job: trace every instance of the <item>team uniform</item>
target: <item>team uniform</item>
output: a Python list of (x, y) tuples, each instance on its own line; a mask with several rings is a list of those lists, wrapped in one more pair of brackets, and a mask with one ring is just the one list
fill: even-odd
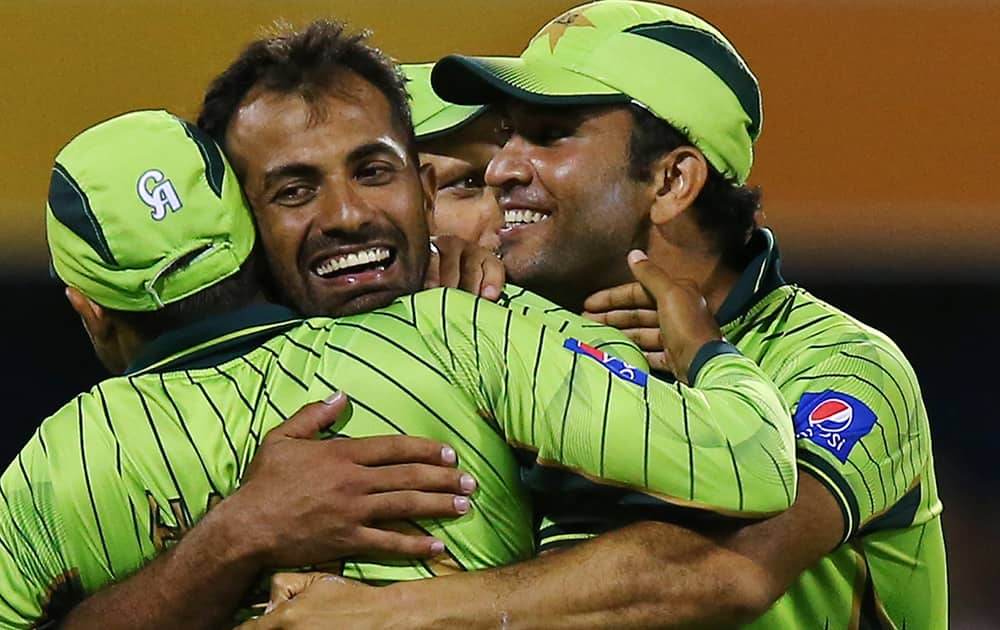
[(763, 278), (749, 309), (738, 309), (739, 293), (733, 295), (732, 312), (721, 312), (726, 337), (774, 379), (792, 410), (798, 450), (798, 465), (825, 485), (840, 505), (845, 525), (842, 545), (799, 578), (793, 586), (753, 628), (945, 628), (948, 624), (946, 563), (928, 420), (915, 374), (900, 350), (885, 334), (864, 325), (798, 287), (784, 284), (779, 277), (777, 250), (767, 232), (767, 250), (748, 271)]
[(500, 565), (531, 557), (536, 551), (528, 489), (599, 495), (603, 502), (651, 507), (679, 505), (747, 516), (778, 512), (792, 503), (795, 481), (792, 434), (783, 400), (753, 362), (737, 353), (715, 350), (703, 357), (695, 387), (663, 383), (594, 346), (622, 340), (621, 334), (556, 310), (540, 316), (553, 325), (455, 290), (434, 290), (403, 298), (386, 308), (348, 318), (299, 320), (282, 307), (259, 305), (166, 334), (149, 346), (127, 375), (102, 382), (47, 419), (2, 477), (0, 493), (0, 627), (33, 627), (55, 618), (86, 594), (129, 575), (181, 537), (218, 501), (236, 489), (264, 434), (303, 405), (343, 388), (352, 398), (352, 416), (334, 430), (349, 437), (402, 433), (438, 439), (455, 447), (461, 466), (480, 482), (469, 513), (460, 518), (399, 524), (402, 529), (420, 529), (445, 541), (449, 553), (431, 561), (382, 562), (360, 559), (344, 563), (343, 574), (377, 584)]
[[(937, 493), (927, 416), (914, 372), (900, 350), (885, 335), (857, 321), (781, 278), (778, 251), (770, 231), (760, 230), (753, 243), (759, 251), (718, 313), (724, 336), (774, 380), (790, 408), (797, 439), (797, 464), (825, 485), (841, 507), (844, 524), (843, 543), (804, 574), (753, 628), (947, 628), (947, 587), (945, 554), (940, 518), (942, 506)], [(556, 546), (601, 530), (584, 531), (579, 525), (587, 520), (568, 510), (542, 531), (542, 548)], [(603, 529), (618, 524), (606, 521)]]

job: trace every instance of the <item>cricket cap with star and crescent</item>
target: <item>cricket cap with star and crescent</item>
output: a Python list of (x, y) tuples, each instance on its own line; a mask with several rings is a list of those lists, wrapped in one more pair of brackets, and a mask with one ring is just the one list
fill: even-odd
[(432, 71), (432, 85), (437, 94), (449, 102), (465, 105), (489, 104), (511, 99), (542, 106), (580, 106), (634, 103), (666, 121), (686, 136), (722, 174), (742, 185), (748, 179), (753, 160), (753, 144), (761, 132), (763, 118), (759, 82), (737, 50), (719, 30), (700, 17), (676, 7), (632, 0), (604, 0), (574, 7), (548, 23), (531, 41), (519, 57), (482, 57), (450, 55), (440, 60)]

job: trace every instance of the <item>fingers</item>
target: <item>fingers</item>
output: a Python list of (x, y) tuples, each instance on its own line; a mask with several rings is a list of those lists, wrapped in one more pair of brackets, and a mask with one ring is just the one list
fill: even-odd
[(278, 573), (272, 576), (270, 588), (270, 601), (265, 614), (269, 612), (281, 604), (293, 598), (318, 580), (331, 574), (320, 572), (310, 572), (306, 573)]
[(647, 255), (642, 250), (631, 250), (628, 255), (628, 264), (635, 278), (654, 298), (661, 297), (671, 289), (673, 284), (669, 277), (659, 268), (649, 260)]
[(382, 557), (431, 558), (445, 552), (445, 546), (443, 542), (431, 536), (412, 535), (371, 527), (358, 532), (361, 554)]
[(366, 502), (366, 512), (371, 522), (388, 520), (430, 518), (451, 518), (462, 515), (470, 511), (472, 507), (471, 500), (466, 496), (437, 493), (430, 493), (415, 491), (398, 491), (372, 495)]
[(644, 352), (645, 357), (649, 366), (652, 371), (665, 372), (674, 373), (674, 368), (667, 354), (663, 351), (654, 351), (652, 352)]
[(478, 293), (482, 297), (491, 301), (496, 301), (500, 296), (503, 287), (505, 283), (505, 268), (501, 259), (490, 251), (482, 250), (486, 253), (482, 265), (482, 281)]
[(656, 309), (656, 303), (648, 294), (640, 283), (633, 282), (597, 292), (588, 297), (584, 303), (585, 316), (617, 310), (634, 309)]
[(649, 309), (636, 309), (618, 310), (596, 313), (584, 313), (589, 319), (621, 330), (649, 328), (658, 329), (659, 325), (658, 313), (655, 308)]
[(343, 440), (337, 440), (338, 445), (342, 445), (355, 463), (370, 466), (382, 466), (395, 464), (418, 463), (439, 466), (455, 466), (457, 462), (455, 451), (449, 446), (430, 439), (411, 436), (393, 435)]
[(427, 492), (440, 492), (469, 495), (477, 489), (477, 481), (470, 475), (457, 469), (423, 464), (401, 464), (392, 466), (381, 466), (367, 469), (370, 482), (367, 492), (376, 493), (400, 490), (417, 490)]
[(475, 245), (463, 250), (460, 262), (460, 274), (457, 287), (475, 295), (479, 295), (484, 275), (484, 266), (486, 258), (495, 258), (492, 254), (484, 249)]
[(437, 259), (437, 282), (431, 286), (435, 287), (458, 288), (462, 272), (462, 252), (466, 242), (451, 235), (440, 235), (435, 238), (435, 248), (438, 252)]
[(283, 423), (269, 432), (267, 438), (273, 439), (279, 437), (310, 439), (322, 430), (332, 425), (347, 406), (348, 398), (344, 392), (338, 391), (324, 400), (304, 406), (291, 417)]
[(426, 277), (425, 287), (435, 287), (458, 288), (493, 301), (498, 299), (505, 280), (505, 271), (502, 263), (492, 251), (475, 243), (471, 243), (452, 235), (435, 236), (435, 252), (432, 256), (431, 267)]
[(646, 352), (651, 352), (662, 351), (664, 348), (659, 328), (643, 328), (639, 329), (625, 329), (620, 331), (630, 339), (642, 350)]
[(428, 268), (425, 277), (424, 288), (435, 288), (440, 286), (440, 269), (441, 255), (433, 240), (430, 244), (431, 253), (429, 257)]

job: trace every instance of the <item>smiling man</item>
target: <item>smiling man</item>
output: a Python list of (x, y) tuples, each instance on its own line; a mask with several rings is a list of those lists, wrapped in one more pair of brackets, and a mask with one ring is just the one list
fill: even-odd
[(320, 619), (330, 627), (347, 618), (353, 628), (408, 627), (657, 628), (672, 627), (841, 628), (945, 628), (948, 615), (946, 564), (928, 418), (912, 367), (892, 340), (783, 279), (774, 234), (757, 226), (760, 193), (746, 185), (763, 119), (758, 81), (736, 49), (717, 28), (686, 11), (651, 2), (606, 0), (573, 8), (545, 25), (517, 58), (449, 56), (438, 63), (431, 78), (440, 95), (458, 104), (503, 106), (510, 122), (510, 137), (490, 165), (485, 180), (499, 191), (501, 206), (515, 217), (500, 235), (510, 278), (573, 310), (588, 309), (594, 318), (626, 329), (664, 367), (681, 377), (668, 343), (665, 355), (647, 291), (630, 281), (629, 250), (641, 246), (658, 266), (704, 297), (729, 341), (757, 362), (780, 389), (793, 413), (782, 421), (795, 427), (800, 473), (796, 505), (776, 518), (729, 529), (650, 522), (627, 526), (613, 514), (599, 523), (587, 522), (569, 505), (550, 504), (554, 525), (542, 532), (543, 546), (562, 550), (520, 565), (377, 590), (322, 579), (279, 608), (273, 625), (265, 616), (254, 628), (298, 628)]
[[(353, 72), (341, 71), (333, 87), (310, 99), (294, 92), (284, 93), (258, 84), (247, 93), (231, 120), (225, 121), (227, 148), (255, 214), (275, 282), (285, 302), (297, 305), (303, 312), (344, 315), (373, 310), (422, 285), (429, 259), (428, 215), (433, 209), (434, 181), (428, 169), (422, 169), (420, 177), (398, 177), (399, 173), (417, 169), (408, 130), (395, 128), (393, 135), (382, 133), (385, 119), (396, 120), (378, 87)], [(318, 214), (307, 211), (314, 204), (332, 205), (330, 212)], [(412, 199), (421, 198), (424, 212), (413, 212)], [(203, 114), (201, 124), (211, 131), (215, 128)], [(210, 95), (206, 109), (213, 105)]]
[[(379, 584), (507, 564), (535, 551), (527, 491), (579, 497), (578, 506), (598, 514), (613, 511), (654, 518), (678, 512), (743, 519), (762, 518), (787, 508), (794, 495), (791, 430), (778, 422), (787, 412), (778, 392), (751, 362), (722, 341), (701, 297), (670, 280), (639, 255), (631, 267), (661, 301), (664, 332), (688, 385), (663, 383), (592, 346), (620, 333), (575, 317), (537, 319), (456, 291), (413, 293), (421, 287), (433, 173), (417, 166), (401, 79), (384, 59), (335, 23), (319, 22), (302, 31), (254, 43), (210, 90), (202, 122), (226, 138), (265, 122), (261, 110), (298, 143), (280, 144), (280, 156), (234, 152), (266, 225), (275, 228), (268, 255), (277, 277), (295, 278), (285, 295), (309, 307), (351, 312), (390, 301), (389, 306), (348, 317), (301, 321), (288, 309), (265, 303), (250, 260), (255, 232), (234, 175), (211, 138), (162, 111), (122, 116), (80, 134), (57, 157), (48, 213), (49, 241), (56, 269), (102, 360), (128, 372), (82, 395), (48, 419), (2, 479), (0, 621), (15, 628), (58, 619), (84, 595), (93, 595), (70, 612), (62, 627), (216, 627), (261, 570), (342, 560), (344, 574)], [(325, 460), (329, 446), (353, 441), (304, 439), (323, 426), (321, 404), (285, 425), (291, 410), (338, 387), (350, 392), (355, 407), (338, 431), (346, 437), (402, 432), (457, 442), (448, 458), (439, 443), (424, 457), (441, 464), (458, 457), (479, 485), (451, 471), (437, 472), (439, 495), (432, 516), (465, 515), (455, 520), (413, 518), (389, 528), (383, 494), (413, 500), (413, 494), (388, 492), (427, 474), (420, 466), (402, 464), (385, 444), (358, 465), (401, 464), (390, 487), (375, 473), (359, 480), (363, 501), (346, 494)], [(136, 183), (154, 169), (164, 173), (184, 209), (152, 216)], [(362, 553), (394, 533), (378, 527), (416, 533), (415, 560), (389, 561)], [(220, 300), (212, 289), (231, 278), (245, 280), (238, 295)], [(653, 470), (646, 464), (659, 453), (689, 453)], [(344, 525), (330, 505), (363, 518)], [(345, 544), (359, 526), (370, 544)], [(298, 132), (312, 129), (322, 142), (311, 143)]]

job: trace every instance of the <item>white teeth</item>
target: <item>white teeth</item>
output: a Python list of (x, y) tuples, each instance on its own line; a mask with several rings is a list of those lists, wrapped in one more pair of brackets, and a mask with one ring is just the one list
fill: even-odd
[(339, 271), (359, 266), (372, 264), (387, 260), (390, 256), (390, 252), (388, 248), (382, 247), (374, 247), (368, 249), (343, 255), (335, 256), (318, 265), (314, 271), (319, 275), (324, 276)]
[(537, 223), (547, 219), (548, 215), (529, 210), (509, 210), (504, 212), (504, 220), (507, 225), (525, 224), (532, 223)]

